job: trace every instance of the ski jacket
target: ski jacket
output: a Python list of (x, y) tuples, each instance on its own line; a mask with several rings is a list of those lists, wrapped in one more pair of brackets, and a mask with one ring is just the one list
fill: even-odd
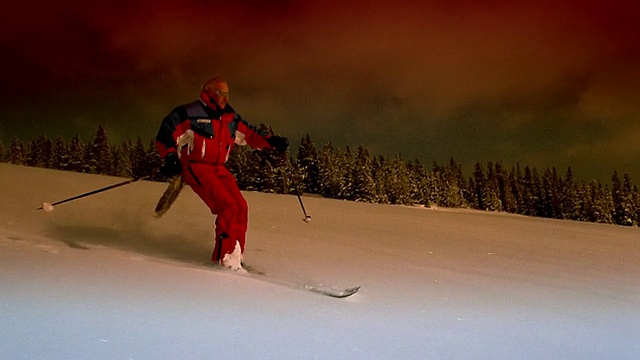
[(215, 165), (221, 165), (226, 162), (234, 145), (248, 145), (256, 149), (270, 148), (267, 135), (259, 131), (240, 117), (228, 103), (223, 109), (211, 109), (200, 100), (191, 103), (179, 106), (171, 111), (163, 120), (160, 128), (156, 137), (156, 147), (163, 158), (171, 152), (177, 152), (183, 162), (197, 162)]

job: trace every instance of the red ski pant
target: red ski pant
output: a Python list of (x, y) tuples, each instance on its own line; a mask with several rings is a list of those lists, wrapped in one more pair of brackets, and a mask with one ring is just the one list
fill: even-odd
[(204, 202), (209, 208), (212, 214), (216, 215), (215, 224), (215, 244), (212, 256), (212, 262), (221, 262), (225, 255), (233, 252), (237, 241), (240, 245), (242, 253), (244, 252), (245, 242), (248, 223), (248, 205), (240, 191), (234, 177), (224, 165), (214, 165), (202, 163), (189, 163), (183, 173), (185, 181)]

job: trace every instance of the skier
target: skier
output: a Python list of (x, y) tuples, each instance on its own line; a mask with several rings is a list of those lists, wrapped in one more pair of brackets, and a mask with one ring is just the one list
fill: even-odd
[(238, 187), (236, 180), (225, 165), (234, 145), (248, 145), (254, 148), (273, 148), (282, 153), (287, 150), (289, 143), (287, 138), (279, 136), (270, 136), (260, 132), (253, 126), (241, 118), (229, 104), (229, 86), (223, 78), (212, 78), (203, 85), (198, 100), (175, 108), (164, 118), (156, 138), (156, 146), (164, 160), (160, 170), (164, 175), (171, 177), (181, 175), (183, 179), (204, 202), (215, 216), (215, 243), (211, 260), (215, 263), (234, 270), (242, 269), (241, 261), (245, 248), (246, 233), (248, 225), (248, 205)]

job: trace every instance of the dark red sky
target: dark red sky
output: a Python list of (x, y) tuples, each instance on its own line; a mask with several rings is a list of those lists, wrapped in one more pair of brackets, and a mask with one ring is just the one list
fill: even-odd
[(153, 137), (163, 116), (177, 105), (194, 100), (204, 80), (220, 74), (229, 81), (232, 93), (231, 103), (249, 122), (269, 124), (296, 144), (308, 132), (320, 147), (327, 141), (339, 146), (365, 146), (375, 155), (401, 154), (408, 159), (417, 157), (427, 163), (457, 159), (469, 173), (474, 162), (501, 161), (510, 167), (517, 162), (543, 169), (554, 165), (563, 173), (569, 165), (580, 180), (595, 177), (607, 181), (614, 170), (630, 173), (636, 182), (640, 181), (640, 6), (634, 1), (603, 1), (598, 4), (581, 1), (333, 1), (159, 1), (135, 0), (104, 3), (69, 1), (35, 4), (22, 2), (0, 15), (2, 59), (1, 139), (5, 145), (13, 134), (29, 139), (42, 132), (51, 136), (80, 134), (88, 140), (100, 123), (114, 141), (136, 136)]

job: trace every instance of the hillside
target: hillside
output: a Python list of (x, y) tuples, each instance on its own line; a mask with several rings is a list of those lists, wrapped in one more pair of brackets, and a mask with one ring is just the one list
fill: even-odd
[(151, 214), (165, 184), (143, 181), (55, 207), (52, 213), (35, 210), (38, 206), (121, 181), (117, 178), (0, 164), (0, 331), (0, 354), (9, 359), (243, 358), (452, 359), (636, 359), (640, 346), (640, 228), (524, 217), (502, 213), (366, 204), (311, 197), (302, 197), (313, 220), (306, 224), (295, 196), (246, 192), (251, 212), (245, 261), (272, 279), (340, 287), (360, 285), (363, 289), (351, 298), (339, 300), (210, 269), (204, 266), (212, 247), (212, 215), (187, 187), (169, 213), (157, 220)]

